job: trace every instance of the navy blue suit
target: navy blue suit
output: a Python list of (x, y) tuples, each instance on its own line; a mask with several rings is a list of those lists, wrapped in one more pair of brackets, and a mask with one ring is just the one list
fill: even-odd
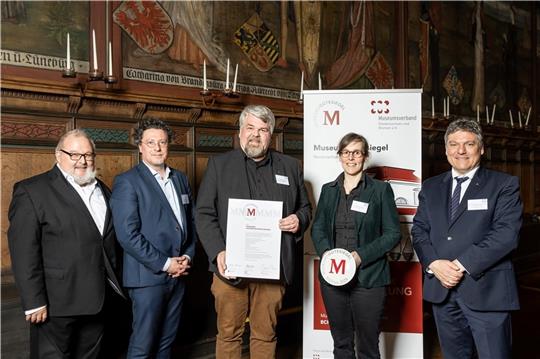
[(193, 219), (193, 204), (191, 191), (186, 176), (178, 171), (171, 169), (170, 175), (180, 206), (182, 224), (179, 223), (162, 189), (148, 168), (143, 162), (132, 169), (116, 177), (113, 186), (113, 192), (110, 204), (118, 240), (124, 249), (124, 285), (128, 290), (133, 302), (133, 331), (128, 352), (128, 358), (150, 357), (165, 358), (170, 357), (170, 348), (176, 336), (185, 286), (183, 278), (172, 278), (162, 270), (168, 258), (186, 255), (194, 259), (195, 231)]
[[(517, 247), (522, 219), (522, 204), (519, 193), (519, 181), (517, 177), (480, 167), (472, 179), (461, 201), (454, 219), (450, 221), (449, 208), (452, 186), (452, 174), (448, 172), (426, 180), (419, 195), (419, 207), (413, 222), (412, 234), (414, 248), (424, 268), (424, 300), (433, 303), (434, 313), (445, 358), (467, 357), (475, 345), (480, 357), (498, 358), (510, 355), (511, 332), (508, 311), (519, 309), (517, 287), (510, 253)], [(458, 260), (466, 270), (459, 284), (451, 289), (444, 288), (438, 279), (427, 271), (428, 266), (437, 259)], [(504, 317), (499, 334), (483, 333), (484, 327), (493, 325)], [(474, 200), (487, 200), (487, 205), (473, 211)], [(460, 312), (456, 318), (446, 314)]]

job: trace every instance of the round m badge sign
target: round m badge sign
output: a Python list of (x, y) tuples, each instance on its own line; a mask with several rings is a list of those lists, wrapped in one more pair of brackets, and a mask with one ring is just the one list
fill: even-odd
[(336, 286), (342, 286), (350, 282), (356, 273), (356, 264), (354, 259), (350, 252), (341, 248), (337, 248), (325, 252), (320, 263), (320, 272), (325, 281), (330, 284)]

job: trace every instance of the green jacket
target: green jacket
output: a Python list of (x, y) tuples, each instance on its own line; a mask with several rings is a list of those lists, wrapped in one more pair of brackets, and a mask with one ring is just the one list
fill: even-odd
[[(356, 212), (355, 223), (357, 234), (357, 252), (362, 260), (357, 272), (358, 283), (361, 287), (368, 288), (384, 286), (390, 284), (390, 271), (386, 255), (399, 241), (401, 236), (398, 213), (395, 205), (393, 192), (389, 184), (364, 175), (363, 177), (366, 182), (365, 187), (354, 199), (369, 204), (368, 208), (366, 213)], [(311, 232), (313, 242), (318, 255), (322, 256), (324, 252), (335, 247), (335, 218), (340, 194), (339, 179), (343, 173), (334, 181), (323, 185), (316, 212)]]

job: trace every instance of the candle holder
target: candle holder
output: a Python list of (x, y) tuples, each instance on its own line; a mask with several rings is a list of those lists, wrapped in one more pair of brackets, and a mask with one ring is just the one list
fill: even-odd
[[(214, 90), (202, 89), (200, 93), (202, 101), (205, 106), (213, 106), (218, 99), (223, 97), (229, 99), (238, 99), (240, 96), (238, 92), (234, 92), (230, 89), (218, 90)], [(220, 102), (226, 102), (231, 103), (238, 102), (240, 101), (225, 101), (221, 100)], [(206, 102), (211, 99), (211, 102)]]
[(225, 89), (223, 92), (224, 96), (231, 98), (239, 98), (239, 93), (230, 89)]
[(103, 79), (103, 72), (96, 70), (92, 70), (94, 71), (90, 71), (88, 74), (90, 81), (98, 81)]
[(74, 69), (72, 68), (64, 68), (62, 72), (62, 77), (67, 78), (74, 78), (76, 77), (76, 73)]
[(110, 75), (108, 75), (103, 78), (104, 82), (109, 85), (110, 84), (114, 84), (118, 82), (118, 78), (116, 76)]

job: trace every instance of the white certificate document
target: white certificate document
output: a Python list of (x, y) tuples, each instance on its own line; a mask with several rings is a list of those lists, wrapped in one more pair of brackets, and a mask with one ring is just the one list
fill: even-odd
[(283, 202), (277, 201), (247, 200), (230, 198), (228, 205), (227, 231), (226, 242), (226, 276), (265, 279), (274, 279), (278, 280), (280, 276), (281, 232), (279, 228), (279, 221), (282, 217)]

